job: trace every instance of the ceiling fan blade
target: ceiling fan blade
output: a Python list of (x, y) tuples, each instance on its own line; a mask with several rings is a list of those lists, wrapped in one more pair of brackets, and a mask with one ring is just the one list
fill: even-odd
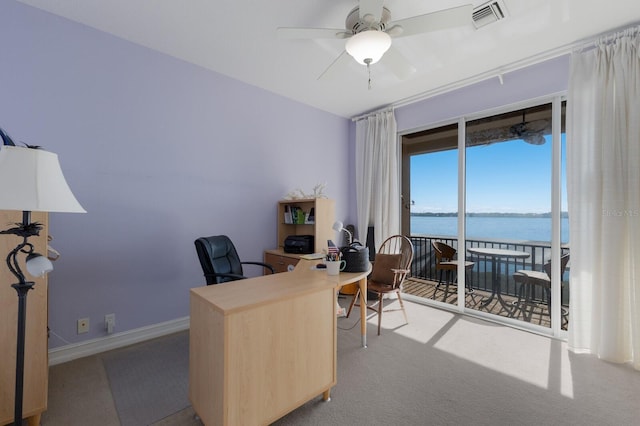
[(365, 19), (365, 15), (370, 15), (371, 22), (379, 22), (381, 19), (383, 7), (384, 0), (360, 0), (359, 5), (359, 15), (360, 19)]
[(345, 50), (318, 76), (317, 80), (328, 80), (342, 73), (346, 70), (350, 63), (353, 59)]
[(278, 38), (283, 39), (336, 39), (334, 38), (340, 39), (347, 38), (353, 34), (347, 32), (343, 29), (317, 28), (306, 28), (284, 27), (278, 27), (277, 32)]
[(387, 68), (395, 75), (400, 79), (405, 80), (406, 79), (417, 70), (397, 49), (395, 49), (392, 45), (389, 49), (383, 56), (380, 61)]
[(525, 123), (528, 132), (529, 131), (536, 132), (540, 132), (551, 133), (551, 124), (549, 120), (545, 119), (538, 119)]
[(392, 22), (388, 26), (398, 25), (402, 26), (403, 30), (398, 36), (406, 36), (455, 27), (466, 26), (472, 27), (472, 16), (473, 6), (469, 4), (422, 15), (420, 15)]

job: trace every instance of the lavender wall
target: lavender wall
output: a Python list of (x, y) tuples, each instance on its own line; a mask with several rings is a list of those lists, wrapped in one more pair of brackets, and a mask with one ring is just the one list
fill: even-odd
[(541, 97), (547, 96), (565, 91), (568, 86), (569, 64), (569, 55), (565, 55), (521, 69), (503, 74), (503, 84), (496, 76), (472, 85), (405, 106), (397, 108), (395, 112), (397, 122), (398, 132), (405, 132), (415, 129), (423, 129), (437, 123), (496, 108)]
[[(62, 254), (49, 278), (50, 288), (49, 320), (51, 348), (106, 335), (102, 324), (105, 314), (115, 313), (118, 332), (188, 316), (188, 289), (205, 283), (192, 243), (197, 237), (224, 233), (231, 237), (244, 260), (261, 260), (263, 250), (276, 246), (276, 201), (297, 186), (309, 192), (316, 183), (327, 182), (327, 195), (336, 200), (337, 217), (346, 219), (351, 198), (347, 186), (350, 157), (348, 153), (349, 121), (292, 101), (16, 2), (0, 1), (0, 124), (15, 140), (35, 144), (57, 153), (69, 184), (88, 214), (50, 214), (50, 230), (54, 246)], [(90, 316), (91, 333), (76, 335), (76, 319)]]

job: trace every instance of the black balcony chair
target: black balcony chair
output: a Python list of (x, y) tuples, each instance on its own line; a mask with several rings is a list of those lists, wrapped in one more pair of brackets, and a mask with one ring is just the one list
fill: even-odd
[[(367, 306), (366, 308), (377, 312), (378, 316), (378, 335), (380, 335), (382, 313), (397, 310), (402, 310), (406, 324), (408, 320), (401, 295), (402, 285), (405, 278), (410, 272), (411, 263), (413, 259), (413, 245), (410, 239), (401, 235), (396, 235), (390, 237), (383, 242), (377, 253), (373, 264), (372, 271), (367, 280), (367, 290), (377, 296), (377, 306)], [(384, 310), (383, 301), (383, 295), (396, 292), (401, 309), (390, 309)], [(358, 289), (352, 300), (347, 313), (348, 318), (354, 305), (361, 306), (355, 302), (359, 299), (360, 290)]]
[[(541, 288), (546, 299), (547, 313), (551, 315), (551, 278), (552, 263), (549, 261), (543, 265), (543, 271), (527, 270), (519, 270), (515, 272), (513, 276), (515, 283), (521, 284), (518, 290), (518, 299), (514, 304), (515, 306), (512, 312), (512, 316), (516, 314), (518, 310), (522, 313), (524, 320), (531, 321), (534, 304), (532, 303), (535, 295), (535, 287)], [(561, 269), (560, 276), (562, 277), (565, 271), (570, 258), (570, 254), (561, 255), (560, 264)], [(568, 322), (566, 310), (562, 309), (562, 316), (564, 323)], [(529, 311), (527, 315), (527, 307), (529, 307)]]
[(273, 274), (274, 270), (272, 266), (266, 263), (260, 262), (241, 262), (234, 245), (230, 239), (225, 235), (202, 237), (195, 240), (195, 245), (199, 260), (203, 270), (207, 285), (215, 284), (248, 278), (244, 276), (242, 265), (257, 265), (267, 269)]
[[(439, 274), (439, 278), (438, 283), (434, 292), (434, 299), (435, 297), (435, 291), (437, 291), (442, 283), (443, 273), (445, 273), (445, 291), (443, 301), (447, 300), (450, 284), (457, 284), (457, 270), (459, 261), (456, 257), (456, 249), (442, 242), (432, 240), (432, 246), (434, 250), (436, 258), (436, 270)], [(474, 267), (475, 263), (470, 261), (464, 261), (465, 273)], [(470, 280), (465, 280), (467, 289), (469, 293), (473, 292), (473, 288), (471, 286)]]

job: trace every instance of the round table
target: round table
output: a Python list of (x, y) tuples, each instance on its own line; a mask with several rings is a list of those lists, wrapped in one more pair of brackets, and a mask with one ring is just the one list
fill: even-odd
[(490, 296), (480, 304), (482, 307), (486, 307), (495, 297), (507, 312), (511, 313), (511, 310), (501, 296), (501, 284), (498, 276), (499, 266), (502, 262), (502, 259), (514, 258), (515, 259), (522, 259), (527, 258), (531, 255), (527, 252), (516, 250), (503, 249), (488, 247), (474, 247), (466, 249), (468, 252), (477, 255), (492, 258), (492, 292)]

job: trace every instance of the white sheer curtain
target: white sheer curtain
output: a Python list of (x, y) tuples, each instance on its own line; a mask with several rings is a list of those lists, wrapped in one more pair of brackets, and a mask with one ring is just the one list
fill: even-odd
[(594, 354), (603, 359), (614, 362), (631, 362), (636, 369), (640, 369), (640, 56), (640, 26), (601, 39), (589, 50), (574, 53), (572, 58), (567, 107), (567, 180), (571, 246), (570, 310), (569, 345), (572, 350)]
[(397, 128), (393, 109), (373, 114), (361, 119), (356, 122), (356, 171), (357, 237), (359, 241), (364, 242), (366, 238), (368, 226), (374, 226), (375, 244), (376, 250), (387, 237), (399, 233), (399, 215), (400, 197), (398, 159)]

